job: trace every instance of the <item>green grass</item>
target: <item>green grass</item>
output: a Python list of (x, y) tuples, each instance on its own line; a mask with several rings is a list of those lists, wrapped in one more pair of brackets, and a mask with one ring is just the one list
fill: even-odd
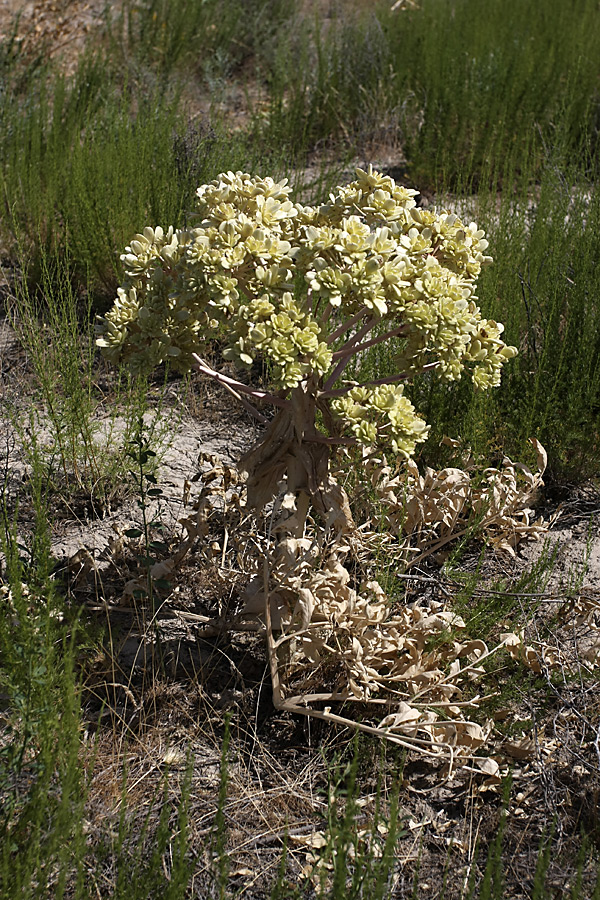
[(431, 188), (478, 183), (490, 161), (498, 162), (512, 156), (518, 164), (533, 154), (541, 165), (543, 149), (561, 132), (570, 152), (579, 152), (581, 139), (598, 138), (600, 24), (594, 2), (583, 0), (569, 6), (553, 0), (541, 5), (532, 0), (490, 0), (483, 5), (475, 0), (422, 0), (414, 10), (390, 12), (390, 3), (378, 3), (357, 20), (338, 10), (339, 20), (320, 37), (318, 27), (306, 23), (302, 34), (293, 34), (281, 49), (272, 84), (273, 107), (266, 128), (291, 145), (342, 140), (360, 148), (383, 138), (396, 139), (405, 152), (415, 182)]
[(120, 279), (119, 255), (134, 233), (151, 221), (184, 225), (185, 212), (190, 208), (196, 187), (217, 169), (237, 166), (240, 147), (219, 140), (211, 133), (187, 124), (175, 84), (166, 91), (146, 92), (126, 83), (121, 86), (99, 56), (83, 60), (75, 76), (67, 83), (64, 78), (40, 79), (32, 87), (30, 102), (23, 107), (18, 96), (0, 98), (5, 103), (3, 136), (0, 142), (0, 187), (3, 199), (5, 240), (13, 244), (27, 242), (34, 280), (39, 279), (44, 256), (63, 256), (68, 245), (72, 273), (81, 288), (91, 281), (95, 306), (107, 306)]
[[(4, 48), (5, 65), (14, 67), (15, 73), (0, 94), (0, 208), (2, 212), (1, 236), (13, 256), (24, 246), (30, 256), (29, 273), (34, 283), (42, 277), (43, 260), (68, 253), (74, 284), (80, 290), (91, 288), (94, 308), (104, 309), (110, 304), (121, 275), (119, 256), (135, 232), (152, 223), (183, 227), (198, 185), (212, 178), (219, 171), (257, 166), (257, 148), (249, 147), (245, 135), (231, 136), (196, 113), (193, 121), (182, 95), (185, 80), (178, 75), (165, 79), (144, 42), (153, 42), (152, 35), (138, 34), (134, 28), (125, 47), (109, 45), (85, 54), (71, 78), (16, 59), (8, 46)], [(162, 4), (161, 8), (173, 42), (190, 41), (197, 33), (180, 30), (185, 19), (183, 3)], [(141, 72), (122, 59), (131, 50), (156, 68)], [(269, 169), (282, 166), (275, 151), (268, 161)], [(210, 11), (202, 2), (194, 5), (198, 15), (207, 16)], [(182, 58), (191, 52), (189, 44), (180, 49)], [(154, 22), (154, 12), (148, 11), (148, 22)]]
[[(114, 498), (121, 493), (124, 476), (127, 471), (126, 446), (146, 406), (147, 383), (142, 379), (133, 379), (128, 372), (120, 372), (113, 378), (111, 403), (107, 403), (97, 384), (98, 377), (91, 295), (89, 291), (79, 300), (72, 281), (68, 255), (64, 259), (42, 256), (40, 275), (34, 290), (30, 285), (26, 260), (22, 258), (22, 275), (14, 285), (14, 294), (7, 310), (8, 316), (30, 361), (33, 374), (21, 385), (13, 383), (3, 399), (2, 409), (17, 434), (26, 461), (30, 468), (30, 482), (44, 484), (45, 496), (84, 503), (89, 515), (98, 516), (108, 511)], [(27, 393), (28, 403), (23, 402), (22, 392)]]
[[(599, 459), (600, 364), (599, 289), (596, 244), (600, 196), (596, 185), (575, 179), (567, 166), (557, 164), (547, 167), (540, 184), (527, 195), (525, 184), (516, 196), (480, 197), (477, 221), (487, 230), (495, 263), (481, 274), (478, 292), (483, 313), (506, 324), (506, 341), (519, 347), (519, 355), (504, 368), (501, 387), (488, 393), (475, 393), (467, 375), (459, 383), (445, 386), (433, 378), (419, 378), (410, 390), (416, 406), (433, 426), (430, 441), (423, 454), (435, 463), (439, 462), (439, 442), (445, 433), (460, 439), (483, 458), (492, 459), (501, 451), (533, 463), (533, 456), (527, 457), (527, 438), (536, 436), (547, 449), (554, 476), (574, 479), (595, 474)], [(384, 368), (394, 363), (381, 354), (377, 363)], [(461, 204), (455, 199), (447, 204), (451, 207)]]
[(190, 3), (185, 0), (150, 0), (146, 3), (127, 3), (123, 14), (117, 15), (109, 30), (113, 45), (135, 55), (138, 66), (156, 71), (162, 79), (174, 73), (190, 72), (206, 80), (207, 84), (214, 86), (214, 80), (239, 71), (244, 64), (267, 65), (281, 31), (287, 27), (294, 9), (293, 0), (234, 0), (225, 4), (215, 0)]

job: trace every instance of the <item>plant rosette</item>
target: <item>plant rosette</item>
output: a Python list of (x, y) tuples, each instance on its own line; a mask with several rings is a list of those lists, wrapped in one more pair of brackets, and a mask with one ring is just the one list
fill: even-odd
[[(455, 382), (467, 369), (477, 388), (486, 389), (499, 385), (502, 365), (518, 352), (502, 340), (503, 325), (481, 317), (475, 288), (481, 268), (490, 262), (483, 231), (452, 214), (419, 209), (414, 199), (417, 193), (368, 168), (346, 187), (338, 187), (321, 206), (293, 204), (287, 183), (228, 171), (198, 189), (193, 227), (178, 230), (147, 227), (133, 239), (122, 256), (125, 278), (112, 309), (98, 323), (98, 343), (107, 357), (141, 372), (164, 362), (183, 372), (194, 369), (226, 386), (259, 419), (267, 421), (256, 405), (272, 404), (278, 410), (259, 445), (243, 457), (239, 467), (247, 473), (248, 505), (260, 509), (275, 496), (282, 481), (304, 509), (296, 518), (295, 535), (301, 534), (309, 505), (328, 515), (336, 507), (335, 528), (344, 531), (351, 527), (349, 508), (328, 470), (332, 449), (338, 444), (375, 446), (409, 460), (428, 433), (428, 426), (404, 393), (404, 386), (415, 374), (429, 370), (442, 379)], [(249, 369), (258, 358), (266, 362), (270, 380), (269, 390), (259, 390), (212, 368), (203, 356), (216, 337), (225, 342), (224, 356), (241, 369)], [(360, 378), (370, 349), (385, 342), (394, 351), (395, 373), (379, 379)]]
[[(406, 382), (422, 371), (453, 382), (468, 371), (478, 389), (498, 386), (503, 363), (517, 353), (501, 339), (503, 326), (482, 317), (475, 291), (480, 268), (490, 262), (484, 233), (473, 223), (465, 226), (454, 214), (417, 209), (414, 192), (369, 169), (317, 207), (294, 204), (286, 183), (229, 172), (198, 189), (194, 226), (184, 230), (145, 227), (122, 256), (126, 277), (111, 311), (99, 321), (99, 344), (110, 359), (141, 371), (165, 362), (184, 372), (194, 369), (220, 383), (267, 426), (260, 442), (240, 459), (238, 469), (246, 475), (246, 505), (259, 511), (275, 498), (272, 532), (248, 586), (241, 617), (258, 616), (257, 627), (266, 629), (275, 707), (351, 725), (434, 755), (472, 755), (486, 738), (480, 727), (462, 717), (478, 700), (457, 703), (458, 682), (473, 675), (473, 662), (459, 663), (463, 643), (452, 640), (431, 651), (428, 638), (416, 638), (421, 623), (425, 633), (462, 626), (452, 612), (431, 613), (417, 605), (392, 616), (381, 587), (372, 579), (357, 590), (344, 561), (358, 541), (347, 496), (329, 470), (335, 447), (357, 445), (410, 460), (429, 429), (404, 392)], [(217, 338), (224, 344), (224, 356), (239, 369), (249, 369), (257, 359), (266, 363), (268, 389), (259, 389), (208, 365), (205, 349)], [(340, 700), (401, 705), (375, 728), (332, 714), (329, 704)], [(383, 344), (396, 363), (391, 375), (372, 378), (371, 349)], [(277, 409), (270, 421), (261, 410), (267, 403)], [(477, 666), (488, 652), (482, 643), (475, 654)], [(189, 533), (187, 548), (199, 529), (183, 522)], [(324, 690), (314, 692), (318, 669)], [(319, 513), (307, 529), (310, 508)], [(206, 627), (220, 627), (221, 623), (206, 619)]]

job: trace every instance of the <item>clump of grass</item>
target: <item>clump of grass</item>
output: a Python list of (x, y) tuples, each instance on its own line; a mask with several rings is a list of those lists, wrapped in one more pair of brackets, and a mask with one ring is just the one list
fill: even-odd
[(375, 16), (359, 19), (350, 11), (347, 17), (343, 16), (325, 24), (317, 17), (312, 21), (302, 20), (292, 33), (283, 35), (277, 50), (268, 84), (269, 107), (266, 113), (255, 121), (256, 137), (267, 145), (275, 141), (289, 147), (292, 152), (306, 152), (324, 144), (336, 145), (342, 154), (344, 144), (352, 150), (385, 140), (394, 142), (398, 139), (392, 126), (398, 122), (394, 90), (395, 76), (391, 66), (390, 51), (379, 20)]
[(65, 497), (77, 495), (88, 505), (92, 514), (100, 514), (109, 508), (112, 500), (119, 492), (126, 466), (126, 457), (123, 442), (116, 426), (119, 413), (123, 418), (125, 442), (132, 432), (145, 402), (145, 386), (142, 380), (135, 381), (123, 375), (115, 379), (110, 409), (105, 408), (102, 395), (96, 386), (97, 365), (90, 292), (79, 298), (72, 283), (68, 260), (43, 256), (41, 280), (35, 293), (30, 289), (26, 275), (16, 283), (9, 313), (33, 372), (33, 378), (27, 386), (27, 403), (18, 395), (23, 386), (13, 385), (14, 398), (5, 408), (20, 440), (21, 450), (35, 478), (43, 479), (48, 493), (56, 493)]
[(598, 458), (598, 435), (596, 410), (600, 402), (600, 332), (598, 322), (598, 272), (595, 257), (595, 234), (599, 224), (600, 196), (596, 187), (576, 178), (568, 166), (556, 164), (545, 173), (532, 209), (505, 201), (504, 211), (513, 213), (501, 218), (500, 228), (493, 232), (498, 238), (496, 273), (490, 271), (482, 285), (482, 300), (493, 309), (507, 310), (507, 325), (519, 343), (521, 352), (512, 371), (508, 372), (494, 413), (505, 422), (513, 444), (535, 434), (548, 449), (557, 468), (588, 471), (596, 466)]
[(82, 818), (81, 771), (79, 765), (79, 704), (73, 665), (74, 632), (65, 629), (64, 606), (50, 575), (52, 561), (49, 549), (48, 513), (42, 488), (40, 484), (34, 494), (37, 526), (28, 546), (24, 546), (3, 504), (0, 548), (5, 560), (5, 568), (0, 581), (0, 688), (3, 698), (3, 738), (0, 753), (0, 892), (4, 896), (33, 897), (40, 883), (57, 885), (59, 897), (64, 890), (64, 876), (68, 868), (67, 860), (77, 839), (77, 824)]
[(292, 146), (305, 142), (313, 146), (326, 140), (348, 142), (356, 147), (366, 146), (387, 127), (387, 141), (401, 144), (417, 183), (435, 187), (480, 182), (490, 160), (498, 163), (510, 155), (519, 163), (537, 156), (538, 172), (541, 150), (561, 132), (569, 153), (580, 153), (582, 139), (597, 135), (600, 28), (593, 3), (582, 0), (568, 9), (557, 0), (541, 6), (533, 0), (493, 0), (484, 6), (473, 0), (424, 0), (413, 9), (392, 12), (386, 1), (362, 14), (345, 12), (325, 28), (318, 22), (312, 30), (305, 28), (303, 40), (294, 35), (283, 42), (272, 82), (272, 108), (265, 132)]
[[(181, 221), (195, 188), (191, 163), (178, 165), (176, 136), (186, 131), (176, 93), (169, 91), (161, 95), (143, 96), (128, 87), (120, 89), (107, 61), (98, 56), (85, 58), (70, 81), (61, 76), (39, 79), (32, 84), (30, 99), (23, 107), (15, 96), (0, 96), (5, 126), (0, 144), (0, 182), (6, 214), (4, 224), (5, 240), (27, 242), (32, 280), (41, 278), (44, 255), (64, 252), (68, 242), (71, 267), (81, 286), (88, 283), (107, 298), (113, 294), (119, 277), (119, 254), (132, 234), (148, 221)], [(195, 162), (206, 159), (206, 149), (199, 140)]]
[(151, 222), (183, 226), (197, 186), (221, 170), (252, 165), (253, 151), (248, 151), (244, 136), (219, 135), (207, 123), (191, 124), (177, 79), (153, 86), (123, 73), (105, 49), (84, 54), (71, 78), (44, 70), (32, 78), (26, 100), (10, 84), (0, 95), (0, 120), (3, 124), (0, 140), (0, 190), (4, 211), (1, 234), (11, 255), (17, 258), (21, 244), (29, 256), (29, 275), (33, 283), (43, 278), (43, 258), (64, 252), (68, 246), (71, 271), (78, 287), (91, 287), (94, 307), (102, 309), (112, 298), (121, 275), (119, 257), (132, 235)]
[(109, 815), (102, 830), (92, 832), (88, 818), (90, 780), (85, 773), (95, 774), (95, 745), (85, 730), (80, 702), (81, 659), (90, 642), (73, 609), (66, 603), (52, 574), (54, 561), (49, 550), (49, 506), (41, 483), (34, 494), (37, 526), (34, 537), (23, 538), (3, 504), (0, 549), (4, 562), (0, 578), (0, 689), (2, 700), (2, 741), (0, 747), (0, 895), (4, 897), (43, 898), (75, 898), (83, 900), (91, 896), (144, 900), (151, 897), (185, 898), (190, 878), (189, 840), (187, 831), (190, 773), (181, 781), (174, 799), (167, 770), (160, 788), (149, 802), (141, 828), (126, 801), (128, 784), (124, 778), (118, 823)]
[(163, 77), (176, 73), (193, 73), (209, 79), (216, 64), (223, 74), (230, 74), (252, 59), (256, 65), (267, 62), (280, 31), (287, 27), (295, 7), (293, 0), (235, 0), (226, 4), (213, 0), (190, 4), (184, 0), (150, 0), (144, 3), (128, 3), (122, 15), (111, 26), (111, 37), (118, 45), (124, 38), (128, 53), (134, 54), (139, 64), (154, 69)]
[(465, 169), (468, 177), (482, 175), (489, 159), (497, 162), (511, 156), (522, 162), (531, 153), (539, 155), (546, 143), (552, 143), (557, 130), (564, 134), (570, 152), (581, 150), (581, 136), (596, 131), (598, 103), (596, 47), (600, 46), (600, 29), (593, 5), (583, 0), (568, 10), (556, 0), (541, 7), (532, 0), (502, 2), (495, 0), (482, 6), (471, 0), (438, 3), (433, 0), (424, 0), (420, 8), (402, 16), (385, 15), (384, 28), (396, 55), (401, 94), (409, 87), (421, 117), (418, 130), (405, 129), (407, 157), (414, 162), (415, 175), (441, 173), (447, 184), (464, 183)]
[(105, 839), (104, 845), (98, 848), (98, 856), (112, 872), (111, 897), (117, 900), (152, 898), (164, 898), (168, 900), (182, 900), (187, 896), (192, 866), (189, 858), (188, 831), (190, 773), (189, 769), (179, 790), (179, 800), (175, 804), (170, 796), (169, 773), (165, 773), (161, 784), (150, 801), (142, 824), (131, 822), (131, 811), (127, 802), (127, 780), (124, 776), (119, 819), (116, 839)]

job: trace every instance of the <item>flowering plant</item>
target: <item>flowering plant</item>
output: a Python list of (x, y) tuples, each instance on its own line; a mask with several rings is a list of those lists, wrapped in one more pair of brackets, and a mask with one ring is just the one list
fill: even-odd
[[(98, 344), (112, 361), (125, 360), (137, 371), (166, 361), (183, 372), (194, 368), (224, 385), (260, 419), (267, 419), (250, 401), (273, 404), (278, 410), (259, 446), (245, 456), (240, 466), (248, 472), (248, 504), (261, 508), (276, 493), (278, 483), (287, 478), (287, 490), (324, 512), (339, 508), (336, 524), (342, 530), (350, 524), (349, 511), (329, 473), (330, 452), (336, 444), (378, 445), (409, 459), (429, 429), (404, 393), (404, 383), (416, 373), (431, 370), (446, 380), (457, 380), (467, 368), (477, 388), (498, 386), (502, 364), (517, 353), (501, 339), (503, 326), (482, 316), (476, 302), (476, 282), (482, 266), (491, 261), (483, 231), (449, 213), (417, 209), (414, 192), (369, 168), (316, 207), (292, 203), (287, 183), (230, 172), (199, 188), (193, 226), (179, 230), (147, 227), (133, 239), (122, 257), (126, 277), (112, 309), (100, 320)], [(246, 369), (260, 356), (270, 364), (271, 390), (259, 390), (213, 369), (202, 356), (208, 342), (226, 334), (225, 358)], [(382, 342), (394, 342), (396, 373), (378, 379), (360, 378), (366, 351)], [(352, 362), (353, 381), (342, 377)]]

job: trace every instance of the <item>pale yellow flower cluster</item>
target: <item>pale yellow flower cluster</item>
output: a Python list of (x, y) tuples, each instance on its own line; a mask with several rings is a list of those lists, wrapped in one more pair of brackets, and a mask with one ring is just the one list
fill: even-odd
[(301, 380), (315, 372), (321, 376), (330, 369), (332, 355), (326, 343), (319, 340), (320, 326), (294, 299), (290, 292), (285, 292), (279, 304), (275, 305), (266, 294), (241, 307), (236, 322), (236, 332), (239, 336), (237, 341), (224, 351), (224, 356), (245, 365), (251, 365), (257, 352), (264, 352), (273, 362), (272, 377), (280, 388), (296, 388)]
[[(248, 368), (259, 355), (269, 361), (275, 390), (292, 390), (315, 375), (324, 399), (352, 356), (358, 357), (358, 373), (365, 342), (375, 343), (389, 332), (396, 339), (397, 375), (410, 375), (433, 363), (446, 380), (458, 379), (467, 365), (478, 388), (498, 385), (501, 366), (517, 352), (501, 340), (502, 326), (481, 316), (475, 293), (476, 279), (489, 258), (483, 232), (473, 223), (465, 225), (453, 214), (417, 209), (414, 198), (417, 193), (370, 169), (357, 171), (356, 181), (339, 189), (321, 206), (305, 207), (291, 202), (288, 184), (229, 171), (198, 190), (194, 226), (184, 230), (147, 228), (133, 239), (121, 258), (127, 275), (111, 311), (100, 322), (98, 343), (111, 360), (125, 360), (137, 370), (167, 361), (181, 370), (188, 371), (211, 338), (226, 338), (225, 356)], [(428, 430), (398, 386), (359, 387), (331, 401), (332, 410), (363, 444), (387, 437), (400, 453), (409, 457), (418, 441), (424, 440)]]
[[(241, 363), (251, 362), (259, 349), (276, 363), (282, 358), (280, 386), (295, 386), (306, 370), (325, 365), (322, 347), (302, 333), (294, 343), (295, 352), (252, 340), (244, 332), (255, 325), (248, 317), (248, 303), (265, 296), (277, 305), (277, 313), (293, 286), (292, 243), (286, 238), (294, 233), (290, 223), (299, 213), (288, 198), (289, 188), (270, 179), (257, 179), (241, 173), (227, 173), (198, 190), (196, 226), (185, 230), (147, 228), (136, 236), (121, 258), (127, 276), (113, 307), (100, 322), (98, 343), (113, 362), (124, 360), (135, 370), (142, 370), (166, 361), (182, 371), (188, 371), (193, 363), (192, 354), (202, 351), (227, 323), (228, 333), (238, 335), (237, 351), (232, 347), (232, 355)], [(298, 330), (319, 334), (319, 325), (302, 314)], [(289, 369), (300, 372), (295, 381)]]
[(346, 397), (334, 400), (331, 404), (333, 412), (347, 422), (359, 442), (370, 446), (379, 442), (387, 436), (394, 452), (408, 459), (414, 453), (416, 444), (426, 439), (429, 429), (423, 419), (416, 415), (413, 405), (404, 395), (402, 385), (388, 385), (373, 387), (354, 387)]

